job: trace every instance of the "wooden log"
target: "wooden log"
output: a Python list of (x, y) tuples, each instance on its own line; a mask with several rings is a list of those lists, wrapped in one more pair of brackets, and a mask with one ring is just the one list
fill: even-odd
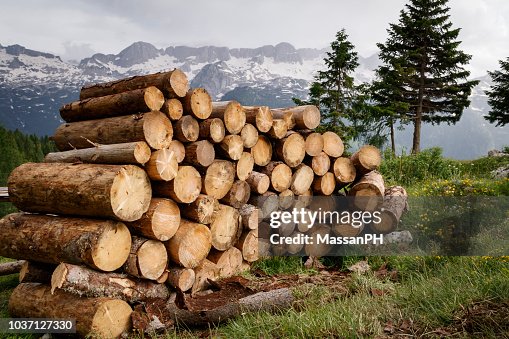
[(177, 140), (172, 140), (168, 147), (168, 150), (172, 151), (175, 155), (176, 159), (179, 164), (184, 160), (185, 156), (185, 147), (183, 143)]
[(313, 193), (311, 189), (309, 189), (303, 193), (299, 195), (296, 195), (296, 199), (295, 201), (294, 208), (298, 209), (307, 207), (308, 206), (309, 206), (313, 199)]
[(211, 117), (216, 118), (220, 118), (224, 123), (226, 129), (230, 134), (234, 135), (240, 133), (246, 122), (246, 115), (241, 105), (236, 101), (224, 101), (220, 102), (212, 102), (212, 110)]
[(310, 241), (304, 245), (304, 252), (309, 256), (317, 257), (321, 257), (327, 255), (332, 249), (333, 245), (327, 243), (323, 243), (318, 241), (319, 237), (323, 239), (326, 235), (331, 233), (330, 227), (323, 225), (314, 226), (309, 232)]
[(244, 151), (236, 164), (236, 170), (237, 178), (241, 180), (247, 180), (247, 179), (253, 170), (254, 166), (254, 159), (251, 153), (245, 152)]
[(249, 262), (253, 262), (259, 259), (258, 250), (258, 240), (257, 233), (254, 229), (249, 231), (244, 231), (239, 239), (235, 245), (235, 247), (239, 249), (242, 253), (243, 259)]
[(176, 121), (180, 119), (183, 115), (183, 108), (182, 104), (179, 99), (172, 98), (166, 100), (160, 110), (162, 113), (166, 114), (171, 121)]
[(239, 211), (241, 218), (241, 223), (243, 227), (243, 229), (248, 230), (254, 230), (258, 229), (259, 216), (259, 212), (260, 213), (258, 208), (254, 206), (249, 204), (246, 204), (240, 208)]
[(190, 204), (182, 208), (181, 212), (184, 217), (192, 221), (197, 222), (201, 224), (210, 224), (215, 214), (219, 210), (219, 205), (218, 200), (208, 195), (200, 194), (196, 200)]
[(199, 135), (200, 139), (206, 139), (213, 143), (219, 143), (224, 139), (225, 135), (225, 128), (224, 124), (222, 120), (218, 118), (211, 118), (203, 121), (199, 124)]
[(330, 170), (331, 164), (329, 156), (324, 152), (322, 152), (316, 156), (312, 157), (311, 164), (311, 169), (312, 167), (314, 173), (318, 176), (322, 176)]
[(312, 186), (313, 191), (319, 195), (329, 196), (330, 195), (334, 193), (336, 186), (336, 180), (334, 174), (330, 172), (328, 172), (324, 175), (319, 177), (315, 177), (313, 181)]
[(98, 272), (83, 266), (76, 265), (65, 263), (61, 263), (54, 271), (51, 278), (51, 293), (61, 290), (82, 297), (106, 297), (118, 299), (131, 303), (143, 301), (150, 299), (160, 298), (165, 299), (169, 298), (169, 291), (165, 285), (149, 281), (132, 278), (124, 274)]
[(256, 127), (260, 132), (265, 133), (269, 131), (272, 126), (273, 118), (271, 110), (266, 106), (245, 106), (243, 107), (246, 117), (246, 122), (256, 126)]
[(241, 136), (237, 135), (226, 135), (217, 148), (219, 154), (227, 159), (235, 160), (239, 160), (242, 155), (244, 148), (243, 143)]
[(324, 142), (323, 151), (328, 155), (331, 157), (336, 158), (340, 157), (343, 153), (344, 149), (344, 145), (341, 139), (336, 133), (328, 131), (323, 134), (323, 138)]
[(199, 292), (206, 290), (210, 287), (209, 281), (216, 281), (219, 277), (219, 270), (216, 264), (213, 263), (207, 259), (205, 259), (194, 269), (195, 273), (195, 281), (191, 290), (191, 294), (194, 295)]
[(136, 89), (146, 88), (150, 86), (155, 86), (168, 98), (184, 97), (186, 94), (189, 88), (187, 77), (183, 72), (175, 68), (173, 71), (165, 72), (133, 77), (104, 83), (84, 86), (80, 92), (80, 100), (93, 97), (97, 97), (124, 92)]
[(268, 191), (260, 195), (252, 195), (248, 203), (255, 206), (261, 211), (259, 215), (261, 221), (262, 220), (269, 217), (272, 212), (277, 211), (279, 207), (278, 196), (274, 192)]
[(255, 164), (259, 166), (263, 166), (267, 165), (270, 161), (272, 157), (272, 146), (268, 138), (259, 134), (257, 143), (251, 149), (251, 153), (253, 156)]
[(180, 223), (180, 210), (177, 204), (173, 200), (162, 198), (152, 198), (147, 212), (143, 214), (140, 220), (128, 223), (127, 226), (136, 234), (142, 235), (147, 238), (162, 241), (168, 241), (176, 232)]
[(246, 148), (250, 148), (254, 146), (257, 143), (258, 139), (258, 130), (252, 124), (246, 123), (242, 129), (240, 133), (241, 137), (243, 141), (243, 146)]
[(276, 139), (281, 139), (285, 137), (287, 133), (288, 129), (288, 125), (286, 121), (282, 119), (273, 119), (273, 124), (271, 128), (267, 133), (267, 134)]
[(234, 275), (239, 271), (241, 266), (243, 262), (243, 257), (241, 251), (235, 247), (232, 247), (225, 251), (211, 250), (207, 258), (209, 260), (214, 263), (219, 271), (219, 278), (225, 278), (230, 277)]
[(190, 268), (184, 268), (176, 267), (168, 269), (168, 278), (166, 282), (168, 284), (174, 288), (179, 290), (185, 292), (191, 289), (194, 284), (195, 280), (195, 271)]
[(225, 196), (220, 201), (224, 204), (231, 206), (238, 209), (248, 202), (250, 195), (251, 191), (250, 186), (246, 181), (240, 180), (236, 180), (233, 184), (231, 188)]
[(127, 143), (106, 145), (99, 145), (94, 147), (72, 150), (61, 152), (55, 152), (49, 153), (44, 157), (44, 162), (61, 162), (76, 163), (81, 162), (86, 163), (109, 164), (126, 164), (143, 165), (149, 161), (151, 153), (150, 149), (146, 142), (139, 141)]
[(21, 318), (41, 318), (64, 319), (76, 319), (76, 333), (82, 337), (95, 336), (102, 338), (113, 338), (118, 337), (123, 333), (128, 333), (131, 327), (131, 316), (132, 310), (128, 303), (117, 299), (101, 297), (97, 298), (84, 298), (59, 290), (51, 294), (51, 287), (46, 285), (35, 283), (22, 283), (15, 288), (10, 296), (8, 308), (10, 316)]
[(148, 176), (151, 180), (160, 181), (169, 181), (174, 179), (178, 172), (178, 164), (177, 159), (175, 155), (172, 150), (166, 149), (161, 149), (163, 150), (158, 150), (152, 153), (150, 159), (145, 166), (145, 170)]
[(211, 248), (211, 244), (212, 238), (210, 229), (206, 226), (202, 224), (191, 222), (181, 218), (181, 223), (175, 235), (167, 242), (165, 244), (170, 260), (186, 268), (196, 268), (202, 260), (206, 258)]
[(324, 142), (323, 136), (319, 133), (315, 132), (312, 132), (305, 137), (305, 142), (306, 154), (310, 156), (316, 156), (320, 154), (323, 150)]
[(153, 280), (157, 280), (165, 270), (168, 262), (168, 256), (164, 244), (161, 242), (156, 240), (152, 240), (136, 236), (132, 236), (132, 243), (129, 256), (123, 267), (125, 272), (135, 277)]
[(294, 204), (295, 196), (293, 192), (289, 189), (288, 189), (280, 193), (279, 194), (278, 201), (280, 209), (285, 210), (291, 208)]
[(379, 149), (374, 146), (368, 145), (364, 145), (356, 152), (350, 157), (350, 159), (355, 167), (358, 175), (363, 175), (371, 171), (378, 169), (381, 163), (381, 155)]
[(185, 115), (180, 119), (176, 122), (174, 130), (174, 138), (184, 143), (191, 142), (198, 140), (199, 134), (199, 125), (196, 119), (189, 115)]
[(349, 158), (339, 157), (334, 162), (333, 167), (333, 171), (337, 182), (340, 186), (344, 186), (354, 181), (356, 177), (356, 170), (352, 162)]
[(154, 149), (160, 149), (167, 148), (172, 140), (173, 130), (171, 122), (163, 113), (156, 111), (150, 112), (138, 115), (131, 115), (69, 123), (65, 123), (59, 126), (52, 138), (57, 146), (58, 150), (63, 151), (75, 149), (89, 148), (98, 144), (115, 144), (139, 141), (146, 141), (149, 146)]
[(210, 225), (210, 229), (212, 240), (212, 247), (218, 250), (223, 251), (232, 247), (237, 240), (240, 233), (239, 228), (240, 214), (237, 209), (220, 203), (218, 211), (214, 217), (212, 222)]
[(314, 224), (310, 217), (310, 213), (314, 212), (310, 209), (305, 207), (302, 207), (302, 216), (296, 226), (296, 230), (300, 232), (301, 233), (306, 233), (312, 229)]
[(294, 298), (291, 290), (287, 288), (269, 290), (268, 292), (261, 292), (242, 298), (237, 301), (229, 302), (218, 306), (212, 309), (198, 310), (191, 310), (178, 308), (174, 302), (167, 304), (167, 309), (172, 318), (175, 322), (191, 326), (204, 326), (212, 324), (218, 324), (248, 313), (255, 312), (280, 312), (291, 307), (294, 301)]
[(60, 108), (60, 114), (63, 120), (67, 122), (71, 122), (104, 118), (125, 115), (136, 114), (151, 111), (157, 111), (164, 105), (164, 95), (160, 90), (153, 86), (142, 89), (137, 89), (130, 91), (109, 95), (76, 101), (65, 105)]
[(235, 175), (235, 168), (233, 164), (229, 161), (223, 160), (215, 160), (207, 169), (205, 175), (203, 179), (202, 192), (217, 199), (223, 198), (228, 192), (232, 186), (234, 181)]
[(9, 202), (10, 200), (10, 198), (8, 192), (8, 188), (6, 187), (0, 187), (0, 202)]
[(237, 274), (242, 274), (244, 272), (249, 272), (251, 269), (251, 264), (249, 262), (245, 261), (243, 261), (238, 270)]
[(181, 99), (183, 104), (184, 112), (192, 115), (196, 118), (202, 120), (209, 118), (212, 112), (212, 102), (211, 98), (209, 94), (205, 89), (201, 88), (194, 88), (196, 89), (191, 89), (186, 93), (185, 97)]
[(12, 203), (22, 211), (115, 218), (116, 220), (131, 221), (139, 219), (147, 211), (152, 193), (150, 183), (145, 171), (134, 165), (106, 165), (84, 164), (50, 163), (26, 163), (14, 169), (8, 179), (9, 195)]
[(172, 181), (166, 182), (158, 182), (153, 184), (153, 189), (155, 196), (170, 198), (179, 203), (191, 203), (196, 200), (199, 195), (202, 188), (202, 179), (199, 172), (194, 167), (188, 166), (180, 166), (177, 175)]
[(42, 263), (34, 261), (26, 260), (22, 266), (19, 275), (19, 283), (30, 283), (28, 282), (37, 283), (49, 284), (51, 281), (51, 277), (56, 265), (52, 264)]
[(252, 191), (257, 194), (261, 194), (265, 193), (268, 189), (270, 184), (270, 180), (268, 176), (262, 173), (254, 171), (252, 171), (246, 180)]
[(165, 270), (161, 275), (160, 277), (155, 280), (156, 283), (161, 284), (165, 283), (168, 278), (168, 272), (166, 268)]
[(274, 119), (280, 119), (285, 121), (289, 130), (295, 128), (295, 121), (293, 117), (293, 113), (289, 111), (282, 111), (282, 109), (271, 109), (271, 113), (272, 113)]
[(292, 182), (290, 188), (294, 193), (296, 195), (301, 195), (310, 189), (314, 178), (314, 174), (312, 169), (308, 165), (301, 164), (296, 170), (293, 174), (292, 178)]
[[(295, 243), (286, 244), (286, 252), (291, 255), (296, 255), (300, 253), (304, 247), (304, 243), (302, 242), (293, 242)], [(290, 235), (291, 238), (298, 238), (303, 236), (303, 233), (301, 233), (297, 230)]]
[(283, 161), (289, 166), (293, 168), (301, 164), (305, 156), (305, 141), (303, 137), (297, 133), (293, 133), (283, 139), (276, 141), (276, 154), (278, 158)]
[[(320, 122), (320, 114), (319, 110), (316, 106), (310, 105), (303, 105), (305, 106), (300, 106), (285, 108), (276, 109), (272, 109), (273, 116), (277, 119), (282, 119), (285, 113), (291, 113), (295, 124), (295, 129), (312, 129), (317, 128)], [(294, 128), (293, 126), (288, 128)]]
[(337, 236), (346, 237), (355, 237), (361, 234), (362, 230), (364, 229), (364, 225), (358, 226), (360, 227), (355, 227), (350, 224), (338, 223), (332, 223), (332, 229), (333, 233)]
[(291, 219), (287, 220), (281, 220), (281, 224), (277, 229), (277, 231), (281, 237), (289, 237), (294, 232), (296, 227), (296, 223)]
[(85, 219), (15, 213), (6, 216), (0, 220), (0, 256), (19, 259), (33, 260), (46, 263), (57, 264), (63, 261), (76, 264), (85, 264), (93, 268), (105, 271), (112, 271), (120, 267), (126, 261), (131, 245), (131, 237), (128, 229), (123, 223), (110, 220)]
[(360, 178), (360, 180), (355, 183), (348, 192), (348, 195), (355, 197), (353, 202), (356, 207), (368, 211), (377, 209), (383, 202), (383, 197), (385, 190), (383, 178), (379, 172), (375, 171), (371, 171)]
[(286, 190), (290, 187), (292, 178), (292, 172), (290, 167), (284, 163), (280, 161), (271, 161), (265, 166), (259, 169), (260, 173), (266, 174), (270, 179), (270, 185), (271, 189), (278, 192), (282, 192)]
[(396, 230), (402, 215), (404, 211), (406, 211), (408, 206), (407, 203), (408, 194), (404, 188), (400, 186), (391, 186), (385, 190), (384, 195), (383, 203), (381, 211), (381, 221), (378, 223), (373, 222), (370, 226), (376, 233), (387, 234)]
[(185, 146), (185, 156), (184, 163), (192, 165), (196, 167), (206, 167), (210, 166), (215, 159), (215, 151), (213, 145), (209, 141), (205, 140), (201, 140), (192, 143)]
[(18, 260), (16, 261), (12, 261), (8, 262), (0, 263), (0, 276), (8, 275), (13, 274), (19, 273), (22, 267), (26, 262), (25, 260)]

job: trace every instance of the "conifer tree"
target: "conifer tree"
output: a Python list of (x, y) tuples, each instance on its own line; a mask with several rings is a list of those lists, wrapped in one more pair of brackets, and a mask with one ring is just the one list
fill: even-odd
[(494, 82), (490, 89), (487, 93), (488, 97), (488, 102), (491, 107), (489, 114), (484, 118), (491, 123), (496, 123), (496, 126), (503, 126), (509, 123), (509, 56), (506, 61), (499, 61), (502, 70), (492, 71), (494, 72), (488, 72)]

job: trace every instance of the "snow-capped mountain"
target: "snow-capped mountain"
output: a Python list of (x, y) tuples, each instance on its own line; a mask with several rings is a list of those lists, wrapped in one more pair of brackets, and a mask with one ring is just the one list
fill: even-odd
[[(28, 49), (19, 45), (5, 46), (0, 45), (0, 124), (10, 129), (18, 129), (26, 133), (34, 133), (40, 135), (52, 135), (55, 129), (61, 122), (58, 109), (64, 104), (78, 99), (79, 90), (83, 84), (107, 81), (129, 76), (179, 68), (187, 74), (192, 87), (205, 87), (215, 100), (228, 100), (235, 99), (246, 105), (256, 104), (277, 107), (293, 105), (291, 97), (306, 98), (309, 85), (317, 71), (323, 68), (324, 49), (296, 48), (285, 41), (275, 46), (269, 45), (256, 48), (231, 48), (210, 46), (200, 47), (172, 46), (161, 50), (146, 42), (137, 42), (116, 54), (96, 54), (83, 60), (77, 65), (63, 61), (57, 56)], [(500, 147), (509, 137), (507, 129), (496, 128), (486, 123), (482, 116), (488, 110), (483, 89), (489, 85), (487, 77), (476, 89), (472, 96), (472, 104), (460, 122), (454, 127), (425, 128), (423, 135), (423, 146), (441, 145), (447, 155), (466, 158), (485, 154), (489, 148)], [(370, 81), (374, 75), (373, 69), (378, 65), (378, 57), (374, 55), (367, 58), (360, 58), (360, 65), (355, 74), (357, 81)], [(471, 140), (472, 133), (480, 138), (476, 149), (460, 147), (466, 143), (451, 142), (451, 136)], [(408, 131), (398, 136), (397, 142), (404, 146)]]

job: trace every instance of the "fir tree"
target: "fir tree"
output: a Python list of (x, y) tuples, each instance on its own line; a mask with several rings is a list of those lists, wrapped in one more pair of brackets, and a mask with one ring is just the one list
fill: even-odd
[(494, 72), (488, 72), (494, 82), (487, 94), (489, 98), (488, 102), (491, 107), (489, 114), (484, 118), (491, 123), (496, 123), (496, 126), (503, 126), (509, 123), (509, 56), (506, 61), (499, 61), (502, 70), (492, 71)]
[(379, 57), (384, 64), (377, 69), (377, 79), (374, 96), (379, 105), (385, 107), (391, 124), (397, 119), (413, 121), (414, 129), (412, 152), (417, 154), (420, 150), (421, 128), (422, 122), (429, 122), (433, 124), (448, 123), (456, 123), (460, 118), (464, 109), (470, 105), (468, 98), (472, 89), (478, 82), (465, 80), (471, 73), (463, 68), (472, 57), (457, 49), (460, 43), (457, 39), (460, 29), (452, 29), (449, 13), (448, 0), (411, 0), (400, 14), (399, 22), (390, 26), (385, 44), (378, 44), (380, 51)]

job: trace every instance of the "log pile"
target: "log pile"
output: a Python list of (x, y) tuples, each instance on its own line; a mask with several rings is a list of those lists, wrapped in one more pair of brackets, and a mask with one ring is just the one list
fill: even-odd
[[(19, 166), (10, 175), (8, 185), (11, 202), (22, 212), (8, 215), (0, 221), (0, 256), (27, 260), (22, 282), (13, 294), (9, 306), (12, 315), (20, 317), (76, 317), (80, 334), (98, 333), (104, 336), (116, 336), (129, 329), (129, 315), (135, 303), (151, 298), (167, 298), (171, 291), (198, 293), (207, 289), (209, 281), (237, 274), (259, 258), (259, 222), (275, 210), (307, 207), (313, 195), (329, 196), (350, 185), (350, 195), (377, 196), (384, 194), (383, 179), (372, 172), (380, 165), (380, 154), (376, 148), (367, 145), (350, 157), (342, 157), (344, 146), (339, 136), (330, 132), (321, 134), (314, 131), (320, 122), (320, 111), (314, 106), (271, 109), (265, 106), (242, 106), (237, 101), (213, 102), (205, 89), (190, 89), (185, 74), (176, 70), (82, 87), (79, 100), (61, 107), (61, 116), (66, 122), (58, 127), (53, 138), (60, 152), (47, 154), (44, 163), (30, 163)], [(113, 320), (98, 315), (107, 307), (118, 314)], [(285, 235), (304, 231), (294, 225), (287, 225)]]

